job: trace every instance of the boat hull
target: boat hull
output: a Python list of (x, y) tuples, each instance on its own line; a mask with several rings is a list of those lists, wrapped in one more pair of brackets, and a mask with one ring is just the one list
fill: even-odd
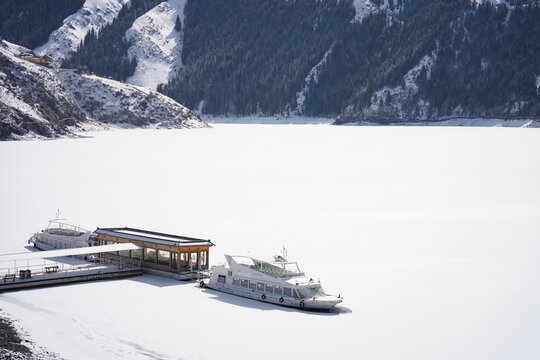
[(298, 299), (280, 295), (266, 293), (251, 289), (246, 289), (221, 283), (215, 283), (206, 279), (200, 281), (199, 286), (208, 288), (230, 294), (260, 301), (277, 305), (296, 308), (304, 310), (309, 310), (328, 311), (343, 301), (342, 299), (334, 296), (327, 296), (304, 299)]
[(44, 231), (42, 231), (33, 235), (28, 241), (29, 244), (33, 243), (35, 247), (41, 250), (50, 250), (57, 249), (74, 248), (85, 247), (89, 246), (88, 241), (91, 233), (87, 232), (81, 235), (77, 236), (69, 236), (53, 234), (50, 234)]

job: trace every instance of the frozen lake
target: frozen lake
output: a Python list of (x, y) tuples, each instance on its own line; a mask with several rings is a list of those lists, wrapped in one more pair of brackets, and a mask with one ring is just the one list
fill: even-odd
[(305, 272), (320, 280), (328, 293), (343, 295), (345, 299), (338, 311), (326, 314), (297, 311), (197, 288), (194, 284), (147, 275), (132, 279), (88, 283), (0, 294), (0, 308), (18, 320), (36, 342), (68, 359), (393, 359), (540, 359), (540, 129), (502, 128), (383, 127), (339, 127), (327, 125), (270, 125), (214, 124), (212, 129), (184, 130), (125, 130), (91, 133), (89, 138), (46, 141), (0, 142), (0, 253), (21, 252), (31, 234), (43, 228), (59, 207), (63, 216), (88, 227), (128, 226), (211, 239), (217, 246), (211, 249), (210, 264), (222, 262), (224, 253), (270, 257), (284, 246)]

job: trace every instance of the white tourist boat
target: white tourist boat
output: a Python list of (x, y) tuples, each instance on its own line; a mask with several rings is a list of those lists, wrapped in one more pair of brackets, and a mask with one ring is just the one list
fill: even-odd
[(67, 249), (87, 247), (91, 245), (91, 239), (92, 231), (87, 230), (75, 225), (69, 223), (64, 219), (55, 218), (55, 219), (49, 221), (47, 228), (36, 233), (28, 240), (28, 243), (41, 250)]
[(296, 262), (288, 262), (284, 256), (274, 256), (274, 261), (264, 261), (244, 256), (235, 256), (225, 255), (227, 265), (212, 266), (209, 277), (200, 281), (199, 285), (220, 291), (244, 297), (285, 306), (303, 309), (322, 310), (328, 310), (343, 301), (343, 297), (325, 294), (320, 282), (306, 276), (299, 268)]

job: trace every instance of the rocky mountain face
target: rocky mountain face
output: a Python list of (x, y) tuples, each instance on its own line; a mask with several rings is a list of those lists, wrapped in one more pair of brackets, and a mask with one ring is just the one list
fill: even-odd
[(0, 45), (0, 140), (9, 139), (18, 139), (26, 137), (50, 137), (72, 133), (68, 127), (86, 121), (86, 116), (74, 103), (58, 79), (54, 70), (22, 59), (21, 57), (31, 55), (29, 50), (4, 41)]
[[(317, 1), (307, 0), (272, 0), (257, 2), (242, 0), (219, 2), (208, 0), (132, 0), (121, 8), (111, 21), (78, 37), (85, 38), (62, 65), (67, 68), (86, 66), (98, 75), (123, 80), (158, 91), (189, 107), (214, 115), (292, 114), (336, 117), (336, 124), (364, 121), (383, 123), (406, 121), (433, 121), (455, 117), (540, 117), (540, 6), (538, 0), (338, 0)], [(84, 4), (107, 8), (113, 0), (86, 0)], [(39, 3), (35, 0), (28, 0), (27, 8)]]
[(73, 131), (90, 121), (108, 124), (126, 124), (143, 127), (192, 128), (207, 126), (196, 114), (173, 100), (155, 91), (92, 75), (84, 75), (72, 70), (56, 69), (53, 62), (46, 62), (28, 49), (1, 40), (0, 45), (0, 140), (14, 140), (26, 138), (50, 138), (65, 135), (71, 135)]
[(162, 94), (145, 88), (119, 82), (115, 80), (103, 78), (98, 76), (81, 74), (68, 70), (60, 70), (57, 76), (73, 100), (88, 117), (103, 123), (126, 124), (145, 127), (176, 128), (194, 128), (207, 126), (195, 113)]

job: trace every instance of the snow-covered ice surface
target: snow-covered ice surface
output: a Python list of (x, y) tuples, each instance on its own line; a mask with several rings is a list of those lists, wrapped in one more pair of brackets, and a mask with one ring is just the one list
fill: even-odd
[(70, 56), (70, 53), (75, 52), (87, 33), (92, 29), (98, 31), (101, 27), (110, 23), (117, 17), (123, 5), (129, 2), (129, 0), (86, 0), (82, 8), (65, 19), (62, 26), (51, 33), (48, 42), (35, 49), (35, 52), (41, 55), (46, 55), (52, 57), (56, 62), (60, 63)]
[(183, 42), (182, 32), (175, 31), (175, 22), (178, 15), (184, 25), (184, 8), (187, 0), (170, 0), (161, 3), (136, 20), (131, 28), (126, 31), (126, 38), (134, 43), (128, 50), (128, 57), (137, 59), (137, 65), (134, 75), (127, 79), (127, 83), (146, 87), (156, 91), (158, 84), (166, 83), (183, 67), (181, 58)]
[(263, 125), (215, 124), (211, 130), (128, 130), (96, 132), (92, 138), (0, 143), (0, 210), (0, 254), (21, 251), (29, 235), (39, 229), (60, 207), (64, 215), (86, 226), (131, 226), (212, 239), (218, 246), (211, 249), (210, 263), (223, 262), (223, 253), (271, 256), (284, 246), (305, 272), (320, 278), (327, 292), (344, 296), (345, 300), (335, 313), (302, 312), (198, 288), (192, 284), (148, 275), (130, 279), (88, 283), (0, 294), (0, 307), (18, 321), (36, 342), (66, 359), (329, 359), (540, 359), (540, 186), (540, 133), (539, 129), (410, 127), (343, 127), (324, 125)]

